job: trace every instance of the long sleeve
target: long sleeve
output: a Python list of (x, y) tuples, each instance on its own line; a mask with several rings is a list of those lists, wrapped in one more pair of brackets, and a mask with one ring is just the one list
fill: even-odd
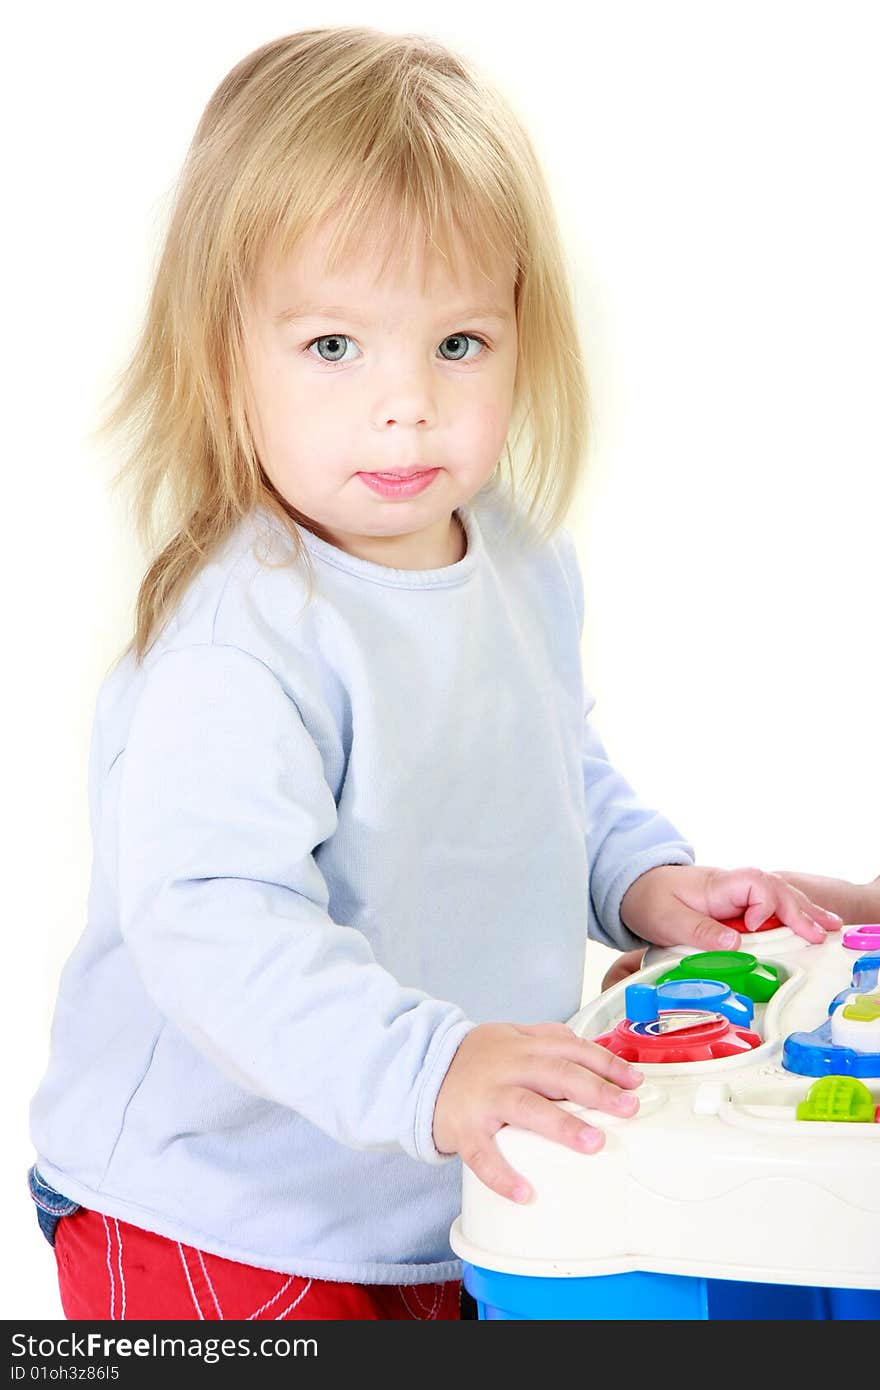
[(457, 1006), (402, 985), (378, 963), (364, 934), (328, 916), (328, 889), (313, 852), (335, 832), (337, 811), (318, 748), (277, 676), (257, 658), (236, 647), (204, 644), (163, 653), (146, 676), (130, 726), (120, 784), (118, 862), (121, 931), (145, 987), (163, 1015), (230, 1080), (253, 1093), (291, 1108), (342, 1144), (355, 1148), (402, 1151), (425, 1162), (443, 1162), (431, 1139), (434, 1102), (449, 1063), (472, 1024)]
[[(667, 864), (693, 864), (694, 852), (675, 827), (659, 813), (642, 803), (624, 777), (610, 763), (600, 738), (589, 719), (596, 700), (586, 691), (583, 731), (583, 775), (586, 809), (586, 846), (590, 879), (588, 935), (602, 944), (622, 950), (636, 949), (645, 943), (626, 928), (620, 918), (621, 900), (635, 879), (652, 868)], [(579, 637), (583, 631), (584, 611), (583, 587), (574, 542), (564, 527), (558, 534), (559, 552), (567, 576)]]

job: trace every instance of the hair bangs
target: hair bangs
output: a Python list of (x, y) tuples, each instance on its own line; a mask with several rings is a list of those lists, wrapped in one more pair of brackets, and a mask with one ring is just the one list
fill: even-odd
[[(366, 161), (355, 151), (350, 168), (336, 166), (332, 175), (307, 180), (313, 194), (307, 204), (294, 195), (281, 200), (271, 214), (242, 235), (242, 240), (279, 263), (295, 256), (299, 244), (326, 223), (333, 224), (324, 260), (324, 272), (331, 274), (355, 262), (379, 256), (379, 279), (392, 275), (402, 262), (423, 266), (423, 291), (436, 260), (443, 262), (453, 276), (460, 279), (466, 263), (489, 283), (497, 260), (515, 256), (518, 268), (522, 260), (508, 207), (488, 202), (477, 175), (451, 164), (427, 161), (409, 146), (386, 153), (381, 163)], [(278, 189), (277, 172), (265, 170), (265, 194)], [(252, 257), (250, 267), (242, 266), (242, 275), (252, 279), (255, 267)]]

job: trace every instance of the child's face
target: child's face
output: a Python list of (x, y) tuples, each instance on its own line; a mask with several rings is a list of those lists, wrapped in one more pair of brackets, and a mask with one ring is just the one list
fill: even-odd
[[(331, 277), (323, 272), (327, 230), (300, 246), (294, 259), (283, 267), (264, 262), (254, 289), (247, 327), (246, 364), (251, 397), (249, 417), (261, 464), (278, 492), (341, 548), (373, 561), (412, 569), (449, 563), (461, 555), (452, 510), (472, 497), (491, 475), (501, 455), (509, 429), (517, 355), (513, 262), (494, 265), (490, 284), (467, 264), (461, 282), (451, 279), (445, 262), (435, 260), (423, 294), (421, 251), (410, 264), (396, 259), (383, 282), (376, 279), (382, 256), (376, 254)], [(437, 470), (420, 490), (397, 491), (371, 474), (417, 470)]]

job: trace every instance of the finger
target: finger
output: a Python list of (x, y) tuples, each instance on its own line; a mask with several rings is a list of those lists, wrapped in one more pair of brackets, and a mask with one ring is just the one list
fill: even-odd
[(754, 931), (764, 924), (773, 913), (777, 904), (781, 882), (774, 880), (772, 875), (755, 868), (747, 867), (728, 871), (722, 870), (711, 870), (706, 883), (706, 908), (715, 920), (724, 924), (730, 919), (741, 917), (747, 930)]
[(640, 1086), (644, 1079), (644, 1073), (623, 1059), (600, 1045), (586, 1040), (580, 1040), (586, 1055), (581, 1054), (574, 1059), (580, 1066), (586, 1068), (592, 1073), (608, 1080), (619, 1088), (630, 1090)]
[[(595, 1153), (605, 1144), (604, 1132), (534, 1091), (524, 1088), (510, 1088), (503, 1113), (509, 1123), (531, 1131), (582, 1153)], [(628, 1097), (637, 1106), (635, 1097)]]
[(752, 868), (744, 868), (715, 875), (711, 881), (709, 909), (719, 917), (726, 917), (720, 899), (734, 899), (742, 904), (742, 920), (748, 932), (758, 931), (775, 914), (782, 924), (809, 940), (819, 942), (825, 938), (818, 931), (837, 930), (843, 925), (842, 919), (811, 901), (807, 895), (781, 875)]
[(718, 950), (737, 950), (741, 942), (740, 933), (723, 922), (694, 910), (679, 902), (665, 927), (670, 944), (691, 945), (698, 953)]
[(816, 921), (830, 931), (838, 931), (842, 929), (844, 922), (840, 915), (822, 907), (808, 899), (808, 910)]
[(805, 894), (780, 880), (778, 889), (779, 899), (776, 909), (776, 914), (780, 921), (801, 937), (814, 944), (820, 944), (826, 939), (826, 931), (823, 925), (819, 923), (813, 915), (813, 905)]
[[(811, 902), (811, 908), (815, 919), (831, 930), (839, 930), (849, 918), (836, 912), (836, 903), (841, 903), (846, 914), (846, 889), (851, 886), (842, 881), (824, 876), (806, 874), (782, 870), (773, 871), (773, 876), (803, 892)], [(830, 901), (831, 907), (826, 906)]]
[[(642, 1084), (644, 1073), (604, 1047), (592, 1041), (583, 1039), (572, 1033), (571, 1044), (553, 1048), (541, 1054), (539, 1061), (567, 1061), (599, 1078), (603, 1078), (619, 1089), (630, 1090)], [(576, 1097), (563, 1097), (571, 1099)]]
[(600, 1076), (579, 1061), (564, 1056), (533, 1058), (533, 1065), (520, 1069), (513, 1087), (517, 1092), (534, 1093), (552, 1100), (564, 1100), (588, 1108), (619, 1116), (630, 1116), (638, 1109), (638, 1100), (634, 1092), (637, 1086), (622, 1087)]
[(503, 1197), (520, 1203), (527, 1202), (533, 1195), (530, 1185), (503, 1157), (492, 1136), (482, 1131), (474, 1135), (472, 1142), (466, 1142), (459, 1151), (462, 1161), (486, 1187)]
[(841, 929), (843, 925), (843, 919), (837, 914), (822, 907), (810, 899), (807, 894), (791, 885), (787, 885), (794, 894), (803, 911), (809, 918), (827, 931), (836, 931)]

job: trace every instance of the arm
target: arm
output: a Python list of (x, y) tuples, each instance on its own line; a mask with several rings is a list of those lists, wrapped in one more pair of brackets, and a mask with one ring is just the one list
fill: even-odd
[(163, 1014), (234, 1084), (296, 1111), (342, 1144), (364, 1149), (401, 1149), (416, 1159), (441, 1162), (430, 1131), (436, 1094), (460, 1041), (473, 1026), (458, 1007), (399, 984), (376, 960), (364, 935), (328, 916), (328, 888), (313, 853), (336, 829), (336, 807), (318, 750), (279, 680), (262, 662), (235, 647), (203, 645), (162, 654), (148, 674), (133, 717), (120, 780), (118, 865), (121, 932), (145, 987)]

